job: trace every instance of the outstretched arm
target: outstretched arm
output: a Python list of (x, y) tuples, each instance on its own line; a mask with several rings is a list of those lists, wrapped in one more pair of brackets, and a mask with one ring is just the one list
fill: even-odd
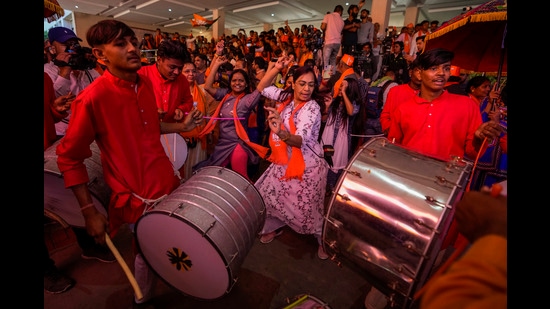
[(272, 82), (277, 75), (284, 67), (288, 66), (289, 62), (290, 62), (290, 58), (286, 56), (281, 56), (271, 67), (266, 73), (264, 76), (259, 82), (256, 87), (257, 90), (261, 93), (264, 89), (272, 84)]

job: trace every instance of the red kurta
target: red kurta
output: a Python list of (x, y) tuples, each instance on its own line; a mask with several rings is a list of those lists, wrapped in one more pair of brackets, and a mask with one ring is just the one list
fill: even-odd
[(57, 139), (56, 131), (55, 127), (55, 123), (60, 121), (68, 115), (68, 113), (62, 114), (57, 111), (54, 106), (54, 102), (56, 97), (52, 81), (48, 74), (44, 72), (44, 150), (51, 146)]
[(438, 157), (443, 160), (447, 160), (452, 156), (464, 157), (466, 155), (475, 158), (477, 153), (473, 145), (474, 133), (482, 123), (479, 107), (468, 97), (454, 94), (444, 91), (440, 96), (431, 102), (427, 102), (419, 96), (415, 96), (411, 99), (401, 104), (394, 110), (393, 117), (388, 135), (388, 139), (415, 151), (434, 157)]
[(413, 97), (418, 94), (419, 90), (415, 90), (411, 88), (409, 84), (403, 84), (392, 87), (388, 92), (387, 97), (382, 110), (380, 114), (380, 121), (381, 127), (383, 132), (389, 129), (391, 123), (392, 115), (394, 111), (398, 105), (409, 100)]
[(138, 72), (148, 77), (152, 81), (157, 107), (159, 108), (166, 112), (166, 113), (162, 119), (163, 122), (176, 122), (174, 119), (175, 109), (178, 108), (185, 112), (189, 112), (192, 108), (193, 102), (193, 98), (190, 92), (190, 86), (186, 77), (180, 74), (175, 81), (169, 81), (164, 79), (159, 72), (155, 64), (152, 65), (142, 66)]
[(80, 184), (87, 183), (89, 179), (84, 160), (92, 155), (90, 144), (95, 140), (101, 152), (101, 160), (105, 182), (113, 190), (108, 210), (111, 234), (114, 235), (122, 223), (135, 223), (142, 214), (145, 206), (142, 200), (132, 195), (133, 193), (145, 199), (156, 199), (171, 192), (179, 186), (179, 178), (175, 176), (172, 165), (160, 141), (160, 125), (151, 80), (140, 75), (137, 84), (121, 80), (105, 70), (104, 74), (82, 91), (72, 104), (71, 120), (65, 135), (57, 148), (57, 162), (67, 188)]

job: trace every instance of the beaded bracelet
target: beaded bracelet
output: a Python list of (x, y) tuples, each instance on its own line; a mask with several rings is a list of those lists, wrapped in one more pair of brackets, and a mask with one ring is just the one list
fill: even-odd
[(86, 209), (94, 206), (94, 203), (89, 203), (91, 204), (88, 204), (80, 208), (81, 212), (82, 211)]

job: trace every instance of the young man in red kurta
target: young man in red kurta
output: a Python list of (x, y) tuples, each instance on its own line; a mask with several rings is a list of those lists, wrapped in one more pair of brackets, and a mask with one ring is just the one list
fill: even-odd
[[(103, 20), (90, 27), (87, 33), (87, 42), (92, 48), (94, 56), (105, 63), (107, 70), (80, 94), (72, 103), (72, 117), (65, 136), (57, 147), (57, 161), (60, 171), (64, 176), (65, 186), (73, 191), (85, 220), (87, 231), (98, 243), (105, 244), (105, 232), (114, 236), (121, 225), (127, 223), (132, 226), (145, 211), (179, 186), (180, 180), (175, 174), (171, 163), (163, 148), (160, 138), (160, 133), (175, 133), (192, 130), (202, 119), (202, 114), (194, 108), (182, 122), (160, 122), (151, 81), (137, 72), (141, 67), (139, 42), (133, 30), (124, 23), (114, 20)], [(100, 150), (104, 180), (112, 190), (108, 209), (109, 219), (95, 208), (88, 185), (89, 178), (84, 160), (92, 155), (90, 145), (95, 141)], [(144, 298), (135, 300), (141, 303), (150, 297), (153, 274), (138, 253), (135, 262), (136, 280), (142, 289)]]
[(177, 41), (168, 41), (162, 42), (158, 49), (156, 62), (154, 64), (141, 67), (138, 73), (147, 76), (152, 82), (158, 110), (163, 122), (174, 122), (182, 120), (185, 112), (189, 112), (193, 104), (193, 98), (190, 91), (190, 87), (186, 77), (181, 74), (184, 62), (191, 60), (184, 45)]
[(468, 97), (449, 93), (443, 88), (450, 76), (451, 62), (454, 56), (453, 52), (440, 48), (427, 51), (418, 57), (418, 63), (420, 70), (413, 71), (421, 81), (420, 90), (418, 94), (395, 108), (388, 134), (388, 139), (420, 153), (447, 160), (452, 156), (476, 158), (484, 138), (491, 139), (498, 138), (503, 129), (497, 122), (482, 122), (478, 106)]
[[(443, 88), (450, 77), (451, 63), (454, 56), (453, 52), (440, 48), (436, 48), (423, 53), (417, 58), (419, 70), (412, 71), (421, 82), (420, 90), (417, 94), (394, 108), (388, 135), (388, 139), (407, 148), (429, 156), (443, 160), (450, 160), (452, 156), (463, 157), (467, 155), (475, 159), (479, 151), (485, 151), (481, 147), (484, 139), (492, 140), (499, 137), (503, 129), (497, 122), (491, 121), (483, 123), (481, 117), (478, 106), (468, 97), (450, 93)], [(367, 295), (364, 306), (368, 309), (379, 309), (385, 307), (384, 297), (380, 291), (373, 287)], [(446, 242), (452, 242), (457, 233), (448, 233), (441, 248), (446, 249)]]

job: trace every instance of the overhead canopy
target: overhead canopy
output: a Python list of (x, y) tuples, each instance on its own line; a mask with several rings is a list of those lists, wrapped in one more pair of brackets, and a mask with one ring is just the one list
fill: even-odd
[(445, 23), (434, 32), (426, 36), (424, 50), (428, 50), (436, 48), (444, 48), (453, 51), (455, 54), (452, 64), (460, 67), (465, 70), (478, 72), (495, 73), (507, 72), (506, 30), (507, 22), (507, 8), (504, 0), (492, 0), (464, 14), (458, 16)]
[(64, 10), (59, 4), (56, 0), (44, 0), (44, 18), (45, 18), (50, 22), (54, 21), (60, 18), (65, 14)]

